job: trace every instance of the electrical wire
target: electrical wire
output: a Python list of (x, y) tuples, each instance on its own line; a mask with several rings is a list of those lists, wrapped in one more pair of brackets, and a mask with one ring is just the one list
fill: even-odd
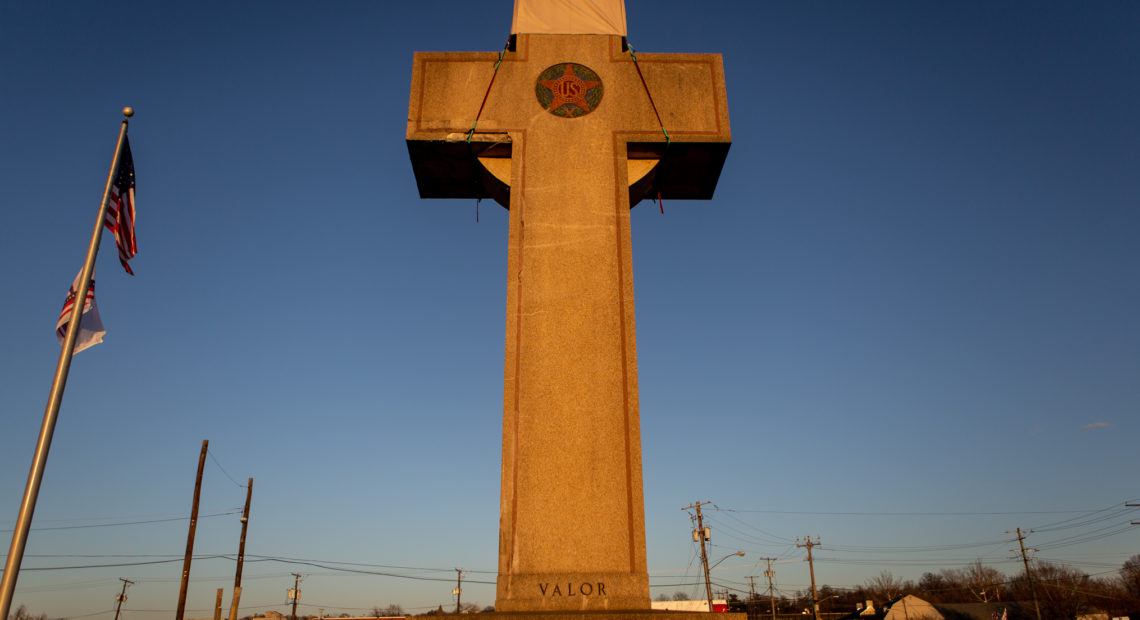
[(725, 512), (748, 513), (759, 513), (793, 515), (853, 516), (934, 516), (938, 517), (947, 516), (996, 516), (1011, 515), (1087, 513), (1088, 511), (1078, 510), (1044, 511), (973, 512), (883, 512), (861, 511), (798, 511), (776, 510), (736, 509), (717, 508)]
[[(21, 567), (21, 571), (44, 571), (67, 570), (116, 567), (137, 566), (163, 564), (183, 561), (180, 557), (172, 559), (147, 561), (141, 562), (113, 563), (88, 565), (59, 566), (41, 567)], [(206, 556), (198, 559), (214, 559), (227, 556)]]
[[(251, 560), (249, 555), (246, 555), (246, 563), (257, 562), (277, 562), (289, 564), (309, 566), (330, 570), (350, 573), (382, 576), (405, 579), (424, 581), (437, 581), (449, 583), (453, 580), (449, 577), (430, 577), (401, 574), (385, 571), (366, 570), (361, 568), (345, 568), (316, 562), (291, 559), (267, 557), (261, 557)], [(495, 585), (496, 581), (481, 581), (468, 579), (466, 583), (490, 585)], [(425, 569), (429, 570), (441, 570), (439, 569)], [(472, 572), (482, 572), (480, 571), (468, 571)]]
[[(78, 525), (66, 526), (32, 527), (30, 531), (50, 531), (80, 529), (126, 526), (177, 521), (187, 521), (191, 518), (188, 516), (146, 520), (126, 522), (109, 523)], [(199, 517), (199, 519), (230, 515), (236, 514), (240, 514), (241, 510), (229, 510), (231, 511), (204, 515)], [(7, 533), (15, 531), (11, 529), (0, 530), (0, 533)]]
[(247, 485), (243, 485), (233, 478), (213, 455), (213, 450), (208, 448), (207, 449), (207, 453), (210, 458), (226, 477), (238, 487), (243, 489), (247, 488)]
[[(456, 570), (453, 568), (435, 568), (389, 565), (337, 561), (333, 560), (271, 556), (266, 556), (250, 554), (246, 554), (246, 558), (272, 559), (282, 561), (294, 561), (300, 563), (313, 562), (327, 564), (336, 564), (348, 566), (419, 571), (452, 573)], [(479, 569), (464, 569), (465, 573), (497, 574), (497, 570)]]

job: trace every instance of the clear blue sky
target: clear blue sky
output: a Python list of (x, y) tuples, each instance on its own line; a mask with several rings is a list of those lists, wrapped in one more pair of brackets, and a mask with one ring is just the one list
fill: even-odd
[[(723, 52), (734, 142), (713, 201), (636, 206), (633, 227), (648, 554), (653, 594), (700, 591), (685, 505), (708, 500), (716, 556), (746, 550), (714, 571), (715, 582), (744, 590), (759, 557), (776, 557), (776, 586), (787, 593), (809, 584), (797, 537), (819, 536), (818, 582), (854, 586), (885, 570), (905, 578), (981, 560), (1010, 575), (1018, 571), (1005, 530), (1028, 527), (1041, 557), (1101, 575), (1140, 551), (1140, 514), (1122, 506), (1138, 499), (1140, 384), (1140, 78), (1140, 6), (1135, 3), (677, 2), (629, 1), (629, 39), (642, 52)], [(474, 201), (420, 201), (404, 143), (412, 51), (500, 50), (510, 27), (511, 1), (401, 3), (0, 3), (0, 174), (8, 216), (2, 234), (4, 348), (0, 361), (0, 529), (13, 526), (59, 349), (52, 329), (67, 287), (81, 264), (124, 105), (136, 107), (130, 131), (138, 178), (137, 277), (125, 276), (106, 240), (96, 274), (106, 341), (75, 358), (15, 602), (51, 616), (110, 618), (120, 577), (134, 580), (124, 618), (171, 617), (174, 608), (200, 441), (211, 439), (196, 552), (206, 556), (235, 553), (240, 523), (232, 511), (243, 503), (245, 478), (256, 478), (242, 614), (283, 609), (291, 571), (305, 574), (301, 611), (352, 612), (397, 602), (412, 611), (452, 604), (454, 567), (468, 571), (464, 601), (493, 604), (497, 541), (507, 211), (485, 201), (476, 224)], [(193, 565), (188, 617), (210, 616), (216, 588), (232, 586), (233, 561), (202, 558)]]

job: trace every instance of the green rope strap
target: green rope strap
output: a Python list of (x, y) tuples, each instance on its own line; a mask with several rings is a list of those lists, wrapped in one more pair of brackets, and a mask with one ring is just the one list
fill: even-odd
[(493, 74), (486, 91), (472, 127), (468, 132), (466, 141), (469, 145), (476, 130), (478, 121), (485, 106), (488, 97), (501, 63), (510, 44), (509, 38), (507, 43), (499, 53), (494, 67)]

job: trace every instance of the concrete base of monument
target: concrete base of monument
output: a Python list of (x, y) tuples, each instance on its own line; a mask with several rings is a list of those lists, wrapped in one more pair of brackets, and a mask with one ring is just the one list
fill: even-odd
[(508, 575), (500, 575), (497, 581), (495, 609), (502, 612), (604, 611), (617, 609), (624, 610), (651, 609), (648, 575), (629, 572), (590, 571), (579, 572), (517, 573)]
[(747, 613), (714, 613), (641, 609), (637, 610), (546, 611), (487, 612), (476, 614), (449, 614), (432, 616), (432, 620), (504, 620), (747, 620)]

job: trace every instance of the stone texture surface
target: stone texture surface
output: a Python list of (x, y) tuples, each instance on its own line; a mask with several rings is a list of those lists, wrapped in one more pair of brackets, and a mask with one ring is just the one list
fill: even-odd
[(747, 613), (718, 613), (711, 615), (707, 612), (692, 612), (653, 610), (647, 609), (631, 611), (583, 611), (491, 612), (472, 614), (447, 614), (433, 616), (433, 620), (471, 620), (475, 618), (482, 620), (711, 620), (747, 620)]
[[(679, 618), (681, 614), (651, 611), (645, 545), (629, 207), (631, 199), (628, 165), (630, 156), (663, 158), (659, 184), (669, 179), (690, 197), (710, 197), (730, 142), (721, 60), (718, 55), (638, 55), (648, 89), (673, 142), (668, 149), (649, 96), (620, 37), (603, 35), (518, 35), (516, 51), (506, 54), (490, 89), (497, 54), (416, 53), (407, 137), (422, 196), (488, 192), (475, 186), (495, 176), (472, 171), (463, 164), (465, 148), (474, 167), (478, 156), (510, 157), (509, 191), (500, 197), (510, 208), (504, 396), (502, 482), (497, 609), (520, 619), (532, 611), (644, 610), (626, 617)], [(544, 111), (535, 96), (535, 80), (547, 67), (568, 61), (592, 68), (604, 84), (604, 97), (593, 112), (577, 118), (562, 118)], [(478, 123), (480, 139), (456, 145), (455, 134), (471, 129), (485, 94), (486, 102)], [(687, 167), (678, 164), (683, 156), (698, 163)]]

